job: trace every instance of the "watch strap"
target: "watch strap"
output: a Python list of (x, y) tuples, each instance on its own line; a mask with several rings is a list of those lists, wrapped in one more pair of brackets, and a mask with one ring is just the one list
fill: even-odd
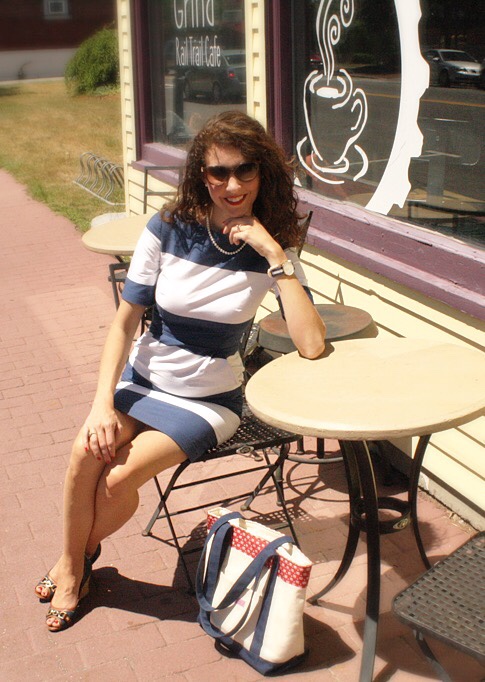
[(275, 278), (286, 274), (285, 265), (287, 264), (291, 265), (292, 275), (295, 269), (291, 260), (288, 259), (282, 263), (278, 265), (271, 266), (267, 271), (268, 276)]

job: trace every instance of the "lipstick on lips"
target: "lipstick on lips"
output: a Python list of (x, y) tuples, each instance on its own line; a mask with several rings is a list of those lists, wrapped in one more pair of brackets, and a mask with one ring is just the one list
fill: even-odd
[(225, 201), (232, 206), (238, 206), (242, 204), (244, 202), (246, 195), (242, 195), (241, 197), (227, 197), (226, 196)]

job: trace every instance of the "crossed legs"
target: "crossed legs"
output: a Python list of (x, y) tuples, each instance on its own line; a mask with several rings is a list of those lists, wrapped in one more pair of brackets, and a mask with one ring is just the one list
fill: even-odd
[[(75, 440), (65, 481), (64, 502), (63, 553), (48, 575), (57, 586), (51, 605), (53, 609), (74, 610), (77, 605), (85, 564), (85, 555), (92, 556), (101, 541), (124, 525), (136, 511), (139, 499), (138, 490), (145, 482), (162, 471), (184, 460), (186, 456), (171, 438), (157, 431), (149, 429), (127, 415), (118, 413), (122, 427), (115, 458), (111, 464), (96, 460), (91, 453), (85, 453), (80, 434)], [(47, 618), (47, 626), (52, 630), (61, 629), (61, 624), (56, 617)], [(35, 589), (39, 597), (46, 597), (40, 585)]]

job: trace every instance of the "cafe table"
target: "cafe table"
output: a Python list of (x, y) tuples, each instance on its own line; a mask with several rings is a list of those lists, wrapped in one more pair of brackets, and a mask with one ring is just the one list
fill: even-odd
[[(362, 334), (374, 326), (373, 319), (367, 311), (351, 306), (335, 303), (329, 304), (316, 304), (315, 309), (325, 324), (326, 328), (326, 337), (328, 341), (339, 340), (350, 337), (354, 337), (358, 334)], [(257, 342), (260, 347), (271, 352), (285, 354), (296, 350), (288, 330), (287, 324), (280, 311), (276, 311), (259, 320)]]
[(146, 224), (151, 216), (147, 214), (141, 214), (128, 217), (107, 222), (92, 228), (83, 234), (82, 238), (82, 242), (85, 247), (90, 250), (99, 253), (113, 255), (117, 257), (128, 256), (133, 255), (136, 244)]
[[(334, 341), (357, 336), (375, 336), (377, 332), (373, 319), (367, 311), (351, 306), (335, 303), (329, 304), (316, 304), (315, 308), (325, 325), (327, 341)], [(271, 354), (286, 354), (296, 350), (290, 335), (287, 324), (280, 311), (276, 311), (259, 320), (258, 325), (257, 345)], [(324, 439), (317, 439), (316, 452), (316, 457), (309, 457), (305, 455), (303, 436), (299, 439), (296, 453), (288, 457), (289, 461), (304, 463), (320, 464), (341, 461), (341, 457), (326, 457)]]
[[(349, 491), (350, 513), (349, 532), (341, 563), (333, 579), (310, 600), (315, 603), (343, 578), (353, 559), (360, 533), (365, 531), (367, 539), (367, 574), (366, 605), (360, 682), (372, 680), (376, 647), (380, 592), (380, 534), (399, 531), (411, 524), (419, 551), (426, 568), (430, 567), (419, 531), (417, 512), (417, 494), (419, 473), (429, 439), (433, 433), (459, 426), (485, 413), (485, 354), (468, 346), (432, 340), (389, 337), (370, 339), (349, 339), (327, 344), (324, 354), (316, 360), (305, 359), (296, 352), (281, 356), (258, 370), (250, 379), (246, 388), (247, 403), (256, 416), (269, 424), (303, 435), (338, 439), (343, 456)], [(378, 496), (373, 466), (367, 441), (419, 436), (412, 461), (407, 500)]]

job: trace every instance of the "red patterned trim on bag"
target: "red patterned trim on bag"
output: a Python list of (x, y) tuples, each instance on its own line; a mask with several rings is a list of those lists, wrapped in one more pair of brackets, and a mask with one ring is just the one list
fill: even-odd
[[(306, 588), (309, 581), (311, 569), (311, 564), (307, 566), (299, 566), (287, 559), (280, 556), (278, 572), (278, 577), (285, 582), (296, 587)], [(234, 527), (232, 546), (254, 559), (265, 546), (269, 543), (266, 539), (259, 538), (238, 527)], [(217, 519), (209, 513), (207, 521), (208, 531)], [(267, 563), (271, 566), (272, 558)]]

